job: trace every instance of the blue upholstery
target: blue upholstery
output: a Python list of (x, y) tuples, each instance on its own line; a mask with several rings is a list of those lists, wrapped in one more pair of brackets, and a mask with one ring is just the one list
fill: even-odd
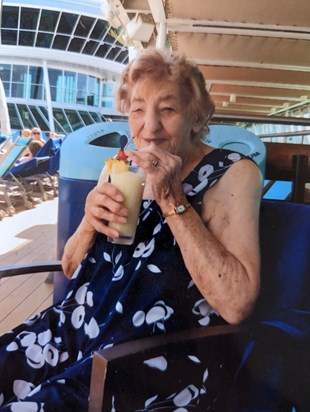
[(26, 162), (20, 164), (11, 169), (10, 173), (17, 177), (25, 178), (40, 174), (48, 173), (53, 176), (59, 170), (60, 160), (60, 149), (62, 141), (61, 139), (49, 139), (45, 145), (39, 150), (35, 157)]
[(236, 374), (231, 396), (231, 411), (292, 411), (293, 406), (298, 411), (310, 411), (310, 396), (308, 387), (310, 382), (310, 245), (310, 206), (292, 203), (275, 201), (263, 201), (261, 208), (261, 222), (260, 226), (262, 265), (261, 270), (262, 282), (260, 294), (255, 311), (249, 321), (249, 331), (236, 338), (236, 345), (235, 349), (239, 347), (242, 353), (240, 365)]
[(261, 270), (262, 280), (261, 293), (255, 313), (255, 318), (266, 323), (270, 324), (301, 337), (309, 334), (310, 330), (310, 298), (309, 294), (310, 290), (310, 206), (295, 203), (271, 201), (263, 201), (261, 208), (261, 222), (260, 229), (262, 264)]

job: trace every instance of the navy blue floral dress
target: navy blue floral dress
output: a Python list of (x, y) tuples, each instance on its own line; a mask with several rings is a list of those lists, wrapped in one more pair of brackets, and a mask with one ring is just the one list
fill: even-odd
[[(98, 235), (97, 240), (82, 262), (69, 284), (65, 299), (29, 320), (0, 338), (0, 411), (28, 412), (87, 411), (88, 403), (92, 355), (94, 351), (133, 339), (224, 322), (202, 296), (193, 282), (183, 262), (179, 248), (158, 206), (155, 201), (143, 201), (135, 243), (131, 246), (121, 246), (108, 243), (105, 236)], [(175, 411), (202, 410), (201, 398), (207, 398), (211, 369), (197, 359), (189, 355), (187, 362), (193, 366), (195, 381), (177, 381), (173, 390), (164, 394), (150, 391), (145, 397), (143, 404), (127, 410), (155, 411), (164, 407), (164, 411)], [(207, 155), (183, 182), (184, 190), (193, 207), (200, 213), (203, 195), (229, 168), (235, 162), (243, 158), (241, 154), (225, 150), (215, 149)], [(164, 356), (144, 362), (145, 367), (160, 372), (160, 383), (164, 382), (167, 362)], [(112, 395), (111, 411), (125, 412), (117, 407), (117, 397)]]

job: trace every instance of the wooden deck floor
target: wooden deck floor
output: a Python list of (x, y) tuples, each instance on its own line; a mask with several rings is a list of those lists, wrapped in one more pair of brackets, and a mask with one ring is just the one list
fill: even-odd
[[(52, 260), (56, 259), (57, 218), (58, 212), (58, 199), (56, 198), (36, 205), (32, 210), (20, 210), (13, 216), (4, 217), (0, 222), (0, 265), (7, 265), (15, 263), (26, 263), (45, 260)], [(47, 274), (35, 274), (13, 277), (0, 280), (0, 335), (11, 329), (39, 311), (49, 306), (52, 302), (53, 285), (46, 282)]]

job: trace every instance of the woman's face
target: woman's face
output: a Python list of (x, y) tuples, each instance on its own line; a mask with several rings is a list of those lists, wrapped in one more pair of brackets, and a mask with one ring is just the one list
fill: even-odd
[(181, 92), (178, 87), (171, 81), (155, 81), (152, 79), (140, 79), (133, 88), (130, 105), (129, 120), (130, 127), (133, 134), (137, 148), (140, 149), (153, 143), (165, 150), (183, 157), (193, 146), (191, 139), (191, 131), (194, 126), (194, 120), (187, 112), (186, 108), (187, 104), (186, 100), (181, 98)]

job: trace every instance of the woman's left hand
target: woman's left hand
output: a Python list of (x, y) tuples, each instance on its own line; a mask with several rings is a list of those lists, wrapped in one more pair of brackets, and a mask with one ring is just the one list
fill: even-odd
[(152, 143), (152, 144), (137, 151), (131, 150), (126, 150), (125, 153), (132, 161), (145, 170), (147, 174), (147, 182), (152, 188), (154, 198), (161, 208), (166, 208), (166, 205), (173, 204), (184, 201), (184, 197), (185, 197), (182, 186), (182, 176), (181, 172), (182, 164), (182, 159), (178, 156), (163, 150), (159, 147)]

